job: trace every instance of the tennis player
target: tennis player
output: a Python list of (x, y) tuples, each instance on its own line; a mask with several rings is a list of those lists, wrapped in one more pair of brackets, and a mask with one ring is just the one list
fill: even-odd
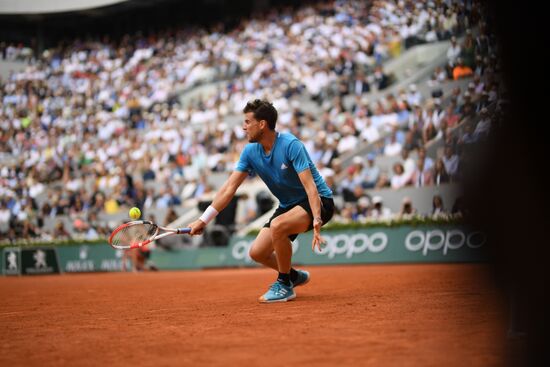
[(275, 128), (278, 114), (271, 102), (256, 99), (245, 106), (243, 128), (249, 141), (243, 150), (235, 169), (216, 195), (212, 203), (198, 219), (189, 225), (192, 235), (201, 234), (206, 226), (228, 205), (238, 188), (249, 174), (255, 173), (259, 175), (280, 203), (273, 215), (261, 230), (250, 249), (250, 257), (257, 262), (278, 271), (278, 276), (267, 292), (259, 298), (260, 302), (267, 303), (288, 301), (296, 297), (294, 288), (307, 283), (310, 279), (310, 274), (306, 271), (291, 268), (292, 247), (291, 243), (299, 234), (313, 229), (312, 249), (319, 248), (324, 241), (321, 235), (321, 227), (332, 218), (334, 211), (334, 204), (331, 191), (311, 160), (302, 142), (291, 134), (277, 132)]

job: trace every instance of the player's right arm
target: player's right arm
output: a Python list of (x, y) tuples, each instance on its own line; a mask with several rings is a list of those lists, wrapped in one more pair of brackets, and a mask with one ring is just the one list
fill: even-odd
[(227, 181), (222, 186), (216, 194), (212, 203), (201, 217), (189, 225), (191, 229), (190, 235), (196, 235), (201, 234), (208, 223), (213, 218), (228, 205), (239, 187), (248, 175), (248, 173), (234, 170)]

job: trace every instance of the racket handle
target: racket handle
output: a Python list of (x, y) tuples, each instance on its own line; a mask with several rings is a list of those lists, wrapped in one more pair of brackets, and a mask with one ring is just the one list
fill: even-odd
[(187, 234), (191, 232), (191, 228), (186, 227), (184, 228), (178, 228), (176, 231), (177, 234)]

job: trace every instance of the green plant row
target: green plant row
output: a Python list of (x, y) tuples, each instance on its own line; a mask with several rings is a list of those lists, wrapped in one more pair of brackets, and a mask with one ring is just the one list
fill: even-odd
[[(363, 229), (374, 228), (393, 228), (403, 226), (414, 226), (430, 225), (434, 226), (439, 225), (443, 225), (462, 224), (463, 222), (462, 218), (458, 216), (451, 217), (449, 216), (433, 218), (434, 217), (413, 216), (406, 218), (399, 218), (388, 220), (371, 220), (347, 222), (331, 222), (322, 228), (322, 232)], [(250, 231), (247, 235), (255, 235), (259, 233), (259, 229)]]

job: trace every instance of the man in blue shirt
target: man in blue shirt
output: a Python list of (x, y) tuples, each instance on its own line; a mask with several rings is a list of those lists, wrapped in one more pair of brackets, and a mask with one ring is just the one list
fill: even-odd
[(259, 298), (260, 302), (267, 303), (288, 301), (296, 297), (294, 288), (308, 282), (310, 278), (308, 271), (298, 270), (291, 267), (292, 248), (291, 243), (299, 234), (313, 229), (312, 249), (319, 248), (324, 241), (320, 232), (320, 227), (331, 219), (334, 211), (334, 204), (331, 191), (311, 160), (302, 142), (291, 134), (278, 133), (275, 129), (278, 114), (272, 104), (266, 101), (257, 99), (248, 103), (244, 109), (245, 118), (243, 127), (250, 144), (245, 145), (235, 169), (216, 195), (211, 205), (205, 211), (198, 220), (189, 225), (192, 235), (201, 234), (206, 226), (222, 210), (228, 205), (238, 188), (249, 174), (254, 173), (261, 177), (271, 191), (279, 200), (280, 204), (273, 215), (259, 233), (250, 250), (250, 258), (277, 271), (279, 276), (267, 292)]

